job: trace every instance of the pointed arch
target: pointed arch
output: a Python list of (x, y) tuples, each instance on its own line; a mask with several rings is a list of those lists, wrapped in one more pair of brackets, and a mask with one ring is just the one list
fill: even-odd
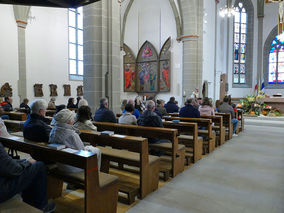
[(124, 69), (123, 73), (124, 77), (124, 92), (135, 92), (135, 74), (136, 64), (135, 56), (130, 48), (125, 44), (124, 43), (123, 47), (125, 54), (123, 58), (123, 65)]
[(158, 79), (159, 75), (158, 70), (158, 56), (157, 52), (154, 47), (150, 42), (147, 41), (146, 40), (140, 49), (137, 56), (136, 67), (136, 88), (138, 93), (153, 93), (158, 92)]
[(164, 43), (160, 52), (159, 59), (159, 91), (162, 92), (166, 92), (170, 91), (170, 85), (171, 67), (171, 54), (170, 50), (171, 46), (171, 37), (169, 37)]

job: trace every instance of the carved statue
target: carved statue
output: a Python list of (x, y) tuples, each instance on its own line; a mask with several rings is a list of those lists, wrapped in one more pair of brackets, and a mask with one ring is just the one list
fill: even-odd
[(50, 96), (58, 96), (57, 91), (57, 85), (53, 84), (51, 84), (49, 85), (50, 89)]
[(65, 84), (64, 86), (63, 84), (64, 90), (64, 96), (71, 96), (71, 86), (69, 84)]
[(43, 84), (35, 84), (34, 87), (34, 93), (35, 97), (42, 97), (43, 96), (42, 85)]
[(2, 97), (12, 97), (12, 89), (10, 85), (8, 85), (10, 84), (6, 82), (1, 88), (0, 95)]
[(83, 96), (83, 86), (81, 85), (77, 87), (77, 96)]

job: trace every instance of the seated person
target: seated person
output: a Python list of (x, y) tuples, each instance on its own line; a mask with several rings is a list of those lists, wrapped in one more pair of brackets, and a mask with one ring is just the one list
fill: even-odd
[(9, 116), (4, 114), (4, 111), (1, 105), (0, 108), (0, 115), (2, 119), (10, 120), (8, 119), (10, 119)]
[(193, 101), (192, 103), (193, 99), (192, 98), (188, 98), (186, 102), (184, 107), (182, 107), (179, 113), (179, 117), (197, 118), (200, 118), (200, 113), (193, 105)]
[(80, 100), (78, 104), (78, 108), (80, 108), (82, 106), (89, 106), (88, 103), (89, 102), (85, 99), (80, 99)]
[(56, 109), (55, 100), (55, 98), (51, 98), (48, 104), (48, 109), (52, 110)]
[(76, 120), (74, 124), (74, 127), (78, 129), (88, 130), (97, 131), (97, 127), (93, 125), (93, 123), (91, 121), (91, 110), (89, 106), (80, 106), (77, 112)]
[[(139, 118), (140, 114), (139, 110), (135, 108), (134, 109), (133, 114), (136, 118), (137, 120)], [(135, 103), (133, 99), (129, 99), (127, 103), (128, 104), (132, 104), (133, 106), (134, 107), (135, 107)], [(125, 113), (126, 112), (125, 108), (122, 113)]]
[(102, 122), (109, 122), (116, 123), (116, 119), (114, 113), (110, 110), (108, 108), (108, 100), (106, 98), (102, 98), (100, 101), (100, 107), (96, 112), (94, 118), (95, 121)]
[(120, 108), (122, 112), (123, 112), (128, 101), (126, 100), (128, 99), (124, 99), (123, 101), (122, 99), (121, 107)]
[(199, 108), (200, 114), (202, 115), (206, 115), (210, 116), (212, 115), (214, 116), (215, 114), (214, 109), (212, 105), (212, 103), (208, 97), (206, 97), (202, 100), (204, 101), (202, 102), (200, 107)]
[(166, 101), (159, 99), (161, 100), (157, 100), (157, 105), (156, 109), (160, 112), (161, 116), (163, 116), (167, 115), (167, 111), (165, 107), (164, 108), (165, 102)]
[(0, 117), (0, 136), (3, 137), (9, 137), (10, 135), (8, 132), (4, 122)]
[(45, 118), (46, 108), (47, 110), (47, 104), (45, 100), (41, 99), (36, 99), (38, 100), (33, 101), (31, 105), (31, 113), (26, 121), (25, 120), (23, 131), (24, 138), (32, 141), (39, 142), (48, 142), (49, 138), (49, 134), (52, 128), (48, 126), (49, 122), (49, 120)]
[(9, 111), (13, 111), (12, 100), (12, 98), (10, 97), (5, 97), (4, 102), (1, 103), (2, 106), (4, 111), (9, 112)]
[(77, 108), (75, 104), (74, 103), (74, 98), (69, 98), (68, 101), (67, 108)]
[(133, 104), (127, 103), (129, 104), (126, 104), (125, 108), (124, 112), (125, 111), (119, 118), (119, 119), (118, 123), (123, 124), (137, 125), (137, 120), (135, 116), (133, 114), (134, 108)]
[(225, 96), (223, 100), (223, 102), (218, 108), (218, 112), (225, 113), (230, 113), (231, 115), (233, 127), (233, 136), (239, 136), (236, 133), (237, 128), (238, 124), (238, 120), (235, 117), (235, 112), (232, 106), (228, 104), (229, 100), (228, 96)]
[(53, 117), (52, 116), (52, 121), (50, 123), (51, 126), (54, 126), (56, 124), (56, 120), (54, 118), (57, 113), (63, 109), (66, 109), (66, 106), (64, 104), (56, 106), (56, 111)]
[(75, 105), (76, 107), (74, 108), (79, 108), (79, 103), (81, 99), (82, 98), (78, 96), (77, 99), (76, 97), (77, 103)]
[[(16, 160), (11, 158), (6, 151), (0, 142), (0, 199), (0, 203), (4, 202), (10, 199), (16, 195), (20, 193), (23, 201), (32, 206), (41, 210), (45, 213), (49, 213), (54, 211), (56, 207), (55, 202), (47, 202), (47, 178), (46, 171), (44, 163), (32, 159), (26, 160)], [(0, 135), (5, 137), (3, 133), (3, 127), (6, 129), (5, 125), (0, 128), (2, 129)]]
[(164, 106), (166, 109), (167, 113), (173, 113), (178, 112), (179, 108), (176, 104), (175, 101), (175, 97), (171, 97), (168, 103)]
[(20, 105), (20, 108), (24, 109), (22, 108), (26, 109), (28, 114), (30, 113), (30, 108), (28, 104), (29, 101), (26, 97)]
[[(71, 148), (77, 150), (85, 150), (93, 152), (93, 153), (97, 154), (98, 160), (98, 165), (100, 168), (100, 159), (101, 153), (99, 149), (95, 147), (91, 146), (86, 146), (85, 148), (84, 144), (80, 138), (78, 134), (79, 132), (74, 126), (73, 128), (75, 114), (74, 112), (67, 109), (63, 109), (55, 115), (56, 124), (54, 128), (51, 130), (49, 138), (49, 143), (64, 144), (67, 148)], [(61, 164), (58, 164), (60, 170), (67, 172), (80, 172), (84, 170), (75, 167)]]

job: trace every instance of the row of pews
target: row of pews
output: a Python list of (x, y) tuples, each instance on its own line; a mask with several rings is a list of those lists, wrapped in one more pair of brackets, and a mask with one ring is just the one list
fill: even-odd
[[(62, 192), (63, 181), (69, 183), (75, 184), (85, 190), (85, 212), (116, 212), (117, 206), (117, 200), (124, 203), (129, 204), (133, 203), (136, 197), (142, 199), (152, 192), (158, 189), (159, 179), (166, 181), (171, 177), (173, 178), (180, 173), (184, 171), (185, 166), (195, 163), (202, 158), (202, 156), (210, 153), (230, 139), (232, 138), (232, 133), (231, 114), (218, 113), (214, 116), (202, 116), (202, 118), (184, 118), (178, 117), (178, 114), (171, 114), (164, 117), (163, 122), (164, 128), (148, 127), (111, 123), (99, 122), (93, 122), (97, 126), (98, 132), (82, 130), (80, 136), (83, 141), (88, 143), (101, 149), (102, 153), (101, 172), (96, 168), (97, 160), (96, 155), (85, 151), (79, 151), (75, 153), (70, 153), (51, 149), (44, 143), (39, 142), (35, 143), (24, 139), (22, 133), (24, 121), (23, 120), (24, 116), (19, 116), (14, 120), (5, 120), (5, 124), (10, 132), (15, 132), (13, 137), (8, 138), (0, 137), (0, 142), (7, 148), (31, 154), (33, 156), (39, 156), (39, 160), (56, 163), (62, 163), (81, 168), (85, 171), (78, 174), (64, 174), (55, 167), (49, 169), (48, 198), (56, 198), (61, 196)], [(135, 173), (139, 176), (139, 184), (130, 183), (109, 173), (111, 168), (128, 172)], [(157, 144), (149, 144), (147, 138), (156, 138), (169, 140), (169, 142)], [(240, 120), (240, 127), (238, 131), (244, 131), (244, 124), (242, 111), (237, 116)], [(159, 157), (149, 154), (153, 150), (158, 151), (163, 154)], [(104, 131), (113, 131), (115, 135), (107, 135), (100, 133)], [(48, 116), (53, 116), (52, 112), (49, 112)]]

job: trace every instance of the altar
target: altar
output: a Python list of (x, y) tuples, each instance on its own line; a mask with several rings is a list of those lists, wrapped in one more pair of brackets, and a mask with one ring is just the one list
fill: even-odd
[(266, 97), (268, 98), (264, 98), (264, 103), (268, 105), (272, 106), (272, 108), (276, 108), (280, 110), (281, 113), (284, 113), (284, 97), (268, 97), (270, 98)]

